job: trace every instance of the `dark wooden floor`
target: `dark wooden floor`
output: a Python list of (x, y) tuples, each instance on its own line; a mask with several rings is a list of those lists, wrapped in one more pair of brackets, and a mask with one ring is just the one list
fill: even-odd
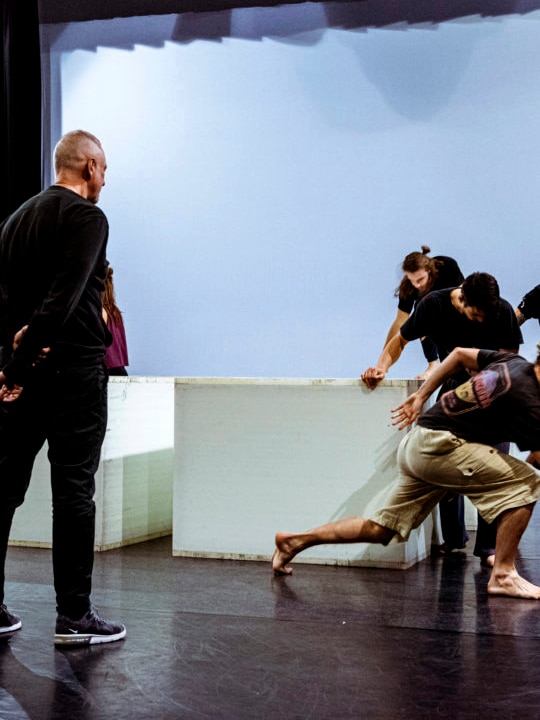
[[(52, 645), (55, 615), (49, 550), (9, 548), (6, 604), (23, 619), (23, 629), (0, 641), (0, 720), (65, 720), (355, 720), (441, 718), (540, 719), (540, 602), (486, 596), (488, 572), (469, 551), (423, 562), (407, 570), (332, 567), (297, 564), (292, 578), (273, 578), (268, 563), (172, 558), (170, 537), (96, 555), (94, 602), (105, 617), (126, 622), (127, 639), (110, 645), (60, 650)], [(518, 568), (527, 577), (540, 585), (540, 523), (538, 511), (522, 542)]]

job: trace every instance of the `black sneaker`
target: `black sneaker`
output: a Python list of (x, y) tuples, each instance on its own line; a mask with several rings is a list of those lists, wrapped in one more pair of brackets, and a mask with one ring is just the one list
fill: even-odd
[(0, 604), (0, 633), (7, 633), (15, 631), (21, 628), (22, 623), (19, 617), (16, 616), (9, 612), (5, 604)]
[(78, 620), (73, 620), (59, 614), (57, 616), (54, 644), (63, 644), (74, 645), (107, 643), (116, 641), (125, 637), (126, 633), (126, 629), (124, 625), (120, 624), (114, 624), (101, 619), (94, 609), (90, 608), (84, 616)]

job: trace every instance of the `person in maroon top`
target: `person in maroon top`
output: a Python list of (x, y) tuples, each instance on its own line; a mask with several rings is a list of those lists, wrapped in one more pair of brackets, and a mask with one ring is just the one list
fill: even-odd
[(126, 368), (129, 364), (126, 335), (123, 321), (122, 314), (116, 303), (113, 276), (114, 272), (113, 268), (109, 265), (105, 281), (105, 288), (103, 298), (103, 317), (112, 336), (112, 342), (107, 348), (105, 356), (105, 363), (107, 367), (109, 375), (120, 376), (127, 376), (128, 373)]

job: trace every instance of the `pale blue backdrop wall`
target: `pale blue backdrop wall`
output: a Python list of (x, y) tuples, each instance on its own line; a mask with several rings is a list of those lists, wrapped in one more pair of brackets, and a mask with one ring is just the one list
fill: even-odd
[[(494, 17), (471, 16), (422, 24), (406, 17), (398, 24), (375, 27), (365, 22), (366, 3), (346, 3), (349, 30), (332, 20), (327, 8), (341, 3), (305, 4), (270, 9), (254, 8), (219, 13), (157, 16), (42, 27), (43, 53), (46, 76), (45, 106), (52, 144), (64, 131), (82, 127), (100, 136), (110, 165), (100, 204), (110, 221), (109, 259), (115, 270), (117, 297), (127, 328), (132, 374), (191, 376), (354, 377), (376, 360), (395, 309), (394, 292), (403, 255), (428, 243), (434, 253), (454, 255), (466, 274), (480, 269), (498, 277), (503, 295), (515, 306), (525, 291), (539, 283), (540, 177), (540, 11)], [(388, 377), (412, 377), (425, 367), (418, 343), (410, 344)], [(523, 354), (532, 359), (540, 330), (535, 320), (525, 325)]]

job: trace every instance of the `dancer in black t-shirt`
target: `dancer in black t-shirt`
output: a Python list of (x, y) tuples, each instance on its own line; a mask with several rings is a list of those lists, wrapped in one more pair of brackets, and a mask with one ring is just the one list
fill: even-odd
[[(398, 332), (403, 324), (409, 317), (419, 299), (436, 290), (455, 287), (463, 281), (464, 277), (457, 263), (453, 258), (441, 255), (432, 257), (428, 254), (431, 249), (427, 246), (422, 246), (421, 252), (415, 251), (408, 254), (404, 259), (401, 266), (403, 276), (394, 294), (398, 299), (398, 307), (396, 316), (388, 331), (385, 344)], [(424, 379), (433, 368), (437, 366), (439, 360), (436, 346), (429, 337), (423, 337), (421, 341), (424, 355), (428, 363), (427, 368), (416, 377)]]
[[(418, 301), (412, 314), (399, 331), (386, 345), (375, 367), (369, 368), (362, 374), (362, 379), (369, 388), (374, 389), (384, 378), (390, 367), (397, 361), (408, 342), (428, 335), (437, 347), (439, 357), (442, 361), (455, 347), (470, 347), (517, 352), (523, 340), (514, 310), (508, 301), (501, 298), (497, 281), (491, 274), (477, 272), (470, 275), (456, 288), (434, 291)], [(469, 538), (465, 526), (463, 498), (450, 493), (440, 505), (441, 523), (446, 552), (464, 547)], [(488, 528), (480, 515), (474, 552), (484, 565), (492, 565), (496, 532), (496, 528)], [(442, 391), (463, 381), (466, 377), (449, 380)]]

